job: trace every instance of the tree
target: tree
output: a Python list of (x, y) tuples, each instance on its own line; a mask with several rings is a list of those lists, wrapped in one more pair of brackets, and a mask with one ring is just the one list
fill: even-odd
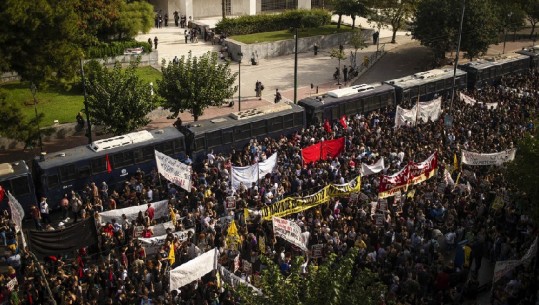
[(539, 22), (539, 0), (524, 0), (523, 6), (523, 10), (524, 10), (526, 14), (526, 18), (530, 24), (532, 28), (530, 34), (530, 39), (533, 37), (537, 23)]
[(170, 109), (174, 116), (177, 116), (179, 112), (190, 110), (193, 117), (196, 122), (207, 107), (222, 105), (226, 99), (232, 98), (237, 89), (234, 85), (236, 79), (237, 73), (232, 74), (228, 62), (222, 64), (218, 62), (217, 54), (209, 52), (199, 57), (193, 57), (190, 52), (188, 56), (182, 56), (177, 64), (170, 62), (163, 61), (161, 70), (163, 74), (162, 80), (157, 80), (157, 92), (164, 100), (163, 106)]
[(374, 4), (376, 9), (375, 11), (380, 15), (380, 19), (386, 21), (391, 25), (392, 31), (392, 38), (391, 43), (396, 43), (396, 34), (414, 14), (417, 4), (417, 0), (384, 0), (382, 1), (375, 1)]
[(354, 31), (350, 39), (350, 45), (354, 48), (354, 52), (351, 58), (352, 63), (352, 67), (356, 67), (357, 63), (357, 54), (358, 50), (361, 50), (367, 47), (365, 33), (360, 29)]
[(376, 305), (380, 304), (382, 294), (386, 292), (387, 288), (380, 280), (376, 274), (367, 269), (361, 269), (357, 266), (358, 252), (357, 248), (352, 248), (343, 256), (339, 257), (335, 254), (331, 254), (328, 260), (317, 268), (310, 267), (308, 275), (302, 275), (300, 266), (303, 262), (303, 258), (299, 257), (292, 263), (291, 273), (285, 277), (274, 262), (264, 257), (262, 258), (264, 265), (268, 266), (262, 273), (259, 286), (264, 295), (255, 295), (242, 285), (237, 290), (243, 304), (249, 305), (254, 304), (279, 305), (344, 305), (353, 304)]
[(78, 0), (37, 0), (33, 1), (15, 0), (2, 0), (0, 4), (0, 57), (0, 71), (16, 71), (23, 80), (29, 80), (39, 85), (50, 79), (72, 79), (75, 75), (77, 64), (82, 53), (81, 48), (81, 38), (80, 31), (77, 26), (77, 16), (74, 9)]
[[(43, 113), (38, 113), (38, 117), (31, 117), (28, 121), (22, 112), (20, 107), (14, 103), (7, 100), (5, 93), (0, 92), (0, 135), (4, 136), (4, 137), (25, 143), (24, 149), (30, 146), (37, 146), (39, 139), (39, 132), (38, 128), (44, 117)], [(42, 134), (47, 135), (53, 133), (51, 128), (46, 129), (42, 130)]]
[(355, 28), (355, 16), (367, 16), (370, 11), (367, 4), (366, 0), (332, 0), (333, 8), (333, 13), (338, 15), (339, 17), (337, 24), (337, 28), (340, 28), (342, 21), (342, 17), (343, 15), (347, 16), (351, 16), (353, 21), (352, 28)]
[[(436, 58), (441, 59), (445, 58), (445, 52), (455, 49), (458, 43), (459, 31), (459, 25), (461, 17), (461, 9), (454, 9), (461, 7), (462, 0), (424, 0), (419, 2), (412, 28), (412, 34), (414, 39), (418, 39), (422, 44), (433, 49)], [(498, 20), (495, 15), (493, 7), (489, 1), (477, 0), (467, 0), (462, 32), (461, 49), (466, 51), (466, 57), (471, 59), (488, 50), (489, 45), (496, 41), (499, 25)]]
[(525, 211), (530, 211), (527, 213), (531, 216), (535, 223), (539, 223), (539, 188), (537, 184), (539, 180), (539, 171), (537, 170), (539, 167), (539, 129), (535, 128), (535, 130), (526, 136), (518, 143), (517, 150), (514, 161), (507, 164), (506, 173), (507, 181), (509, 181), (512, 186), (522, 194), (521, 206), (520, 208)]
[(155, 104), (150, 87), (136, 75), (136, 69), (138, 65), (138, 61), (131, 64), (127, 69), (123, 70), (120, 63), (116, 63), (112, 69), (110, 69), (96, 61), (92, 61), (87, 64), (88, 68), (88, 77), (86, 81), (87, 93), (87, 99), (90, 117), (91, 122), (96, 125), (102, 125), (107, 133), (112, 133), (116, 135), (120, 135), (134, 131), (148, 124), (150, 120), (145, 116), (154, 109)]
[(132, 2), (124, 3), (120, 6), (119, 17), (117, 21), (113, 23), (109, 35), (116, 37), (119, 39), (131, 39), (136, 36), (139, 32), (146, 33), (151, 29), (154, 23), (154, 11), (152, 5), (145, 1), (134, 1)]
[(338, 69), (339, 73), (337, 78), (338, 82), (339, 85), (340, 83), (340, 68), (341, 62), (342, 60), (346, 60), (347, 58), (344, 52), (343, 47), (341, 44), (338, 49), (332, 49), (330, 52), (330, 57), (332, 58), (336, 58), (338, 61)]
[(100, 41), (105, 41), (109, 40), (109, 33), (112, 26), (120, 17), (120, 10), (125, 0), (79, 0), (75, 10), (78, 12), (78, 26), (84, 36), (83, 41), (86, 46), (92, 45)]

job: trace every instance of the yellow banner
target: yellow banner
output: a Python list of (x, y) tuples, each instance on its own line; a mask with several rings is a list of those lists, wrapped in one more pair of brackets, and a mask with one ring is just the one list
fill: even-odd
[(360, 191), (361, 184), (360, 183), (360, 175), (350, 182), (342, 185), (330, 184), (314, 194), (303, 197), (289, 197), (275, 203), (270, 206), (267, 206), (258, 211), (251, 211), (248, 209), (244, 209), (245, 217), (248, 220), (252, 214), (260, 214), (263, 220), (271, 221), (273, 217), (281, 217), (300, 212), (328, 202), (331, 198), (345, 196)]

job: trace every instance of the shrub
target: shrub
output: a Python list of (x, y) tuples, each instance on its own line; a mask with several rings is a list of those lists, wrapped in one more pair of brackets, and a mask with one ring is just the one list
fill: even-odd
[(114, 41), (110, 43), (105, 43), (103, 42), (98, 45), (89, 47), (87, 50), (86, 55), (87, 58), (95, 59), (123, 55), (125, 50), (129, 48), (133, 48), (142, 47), (145, 53), (152, 51), (152, 45), (147, 42), (141, 42), (133, 40), (129, 41)]
[(288, 10), (279, 14), (264, 14), (249, 16), (243, 16), (236, 18), (226, 18), (221, 20), (216, 26), (216, 31), (222, 33), (229, 35), (240, 35), (263, 32), (278, 31), (296, 27), (301, 28), (312, 28), (322, 26), (330, 23), (331, 19), (331, 12), (321, 9), (314, 9), (310, 10)]

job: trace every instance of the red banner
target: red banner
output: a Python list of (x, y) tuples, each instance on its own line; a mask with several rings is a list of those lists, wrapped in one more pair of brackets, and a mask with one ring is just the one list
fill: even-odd
[(342, 137), (337, 139), (331, 140), (329, 140), (322, 142), (322, 155), (319, 157), (322, 159), (335, 158), (344, 151), (345, 140), (344, 137)]
[(320, 159), (321, 149), (321, 143), (317, 143), (315, 144), (307, 147), (303, 149), (302, 150), (302, 156), (304, 164), (307, 164), (318, 161)]
[(344, 151), (345, 143), (344, 137), (342, 137), (337, 139), (324, 141), (307, 147), (302, 150), (302, 156), (304, 164), (308, 164), (322, 159), (335, 158)]
[(393, 196), (397, 192), (407, 188), (409, 179), (409, 164), (402, 169), (402, 170), (395, 174), (390, 176), (382, 175), (380, 182), (378, 194), (378, 198), (384, 198)]
[(378, 198), (384, 198), (392, 196), (397, 192), (407, 188), (410, 184), (413, 185), (425, 181), (434, 176), (437, 168), (437, 152), (435, 152), (424, 161), (419, 163), (411, 162), (396, 174), (389, 176), (384, 175), (381, 177)]

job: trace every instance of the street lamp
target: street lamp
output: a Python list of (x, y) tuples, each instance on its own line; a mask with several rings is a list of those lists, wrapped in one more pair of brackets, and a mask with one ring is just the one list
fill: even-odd
[(238, 74), (238, 111), (241, 111), (241, 63), (243, 55), (242, 51), (237, 53), (238, 57), (238, 63), (239, 67)]
[(37, 101), (36, 97), (37, 89), (34, 83), (32, 82), (30, 87), (33, 97), (34, 103), (34, 107), (36, 120), (37, 130), (38, 128), (39, 141), (40, 153), (43, 153), (42, 140), (41, 136), (41, 132), (38, 115), (37, 108)]

